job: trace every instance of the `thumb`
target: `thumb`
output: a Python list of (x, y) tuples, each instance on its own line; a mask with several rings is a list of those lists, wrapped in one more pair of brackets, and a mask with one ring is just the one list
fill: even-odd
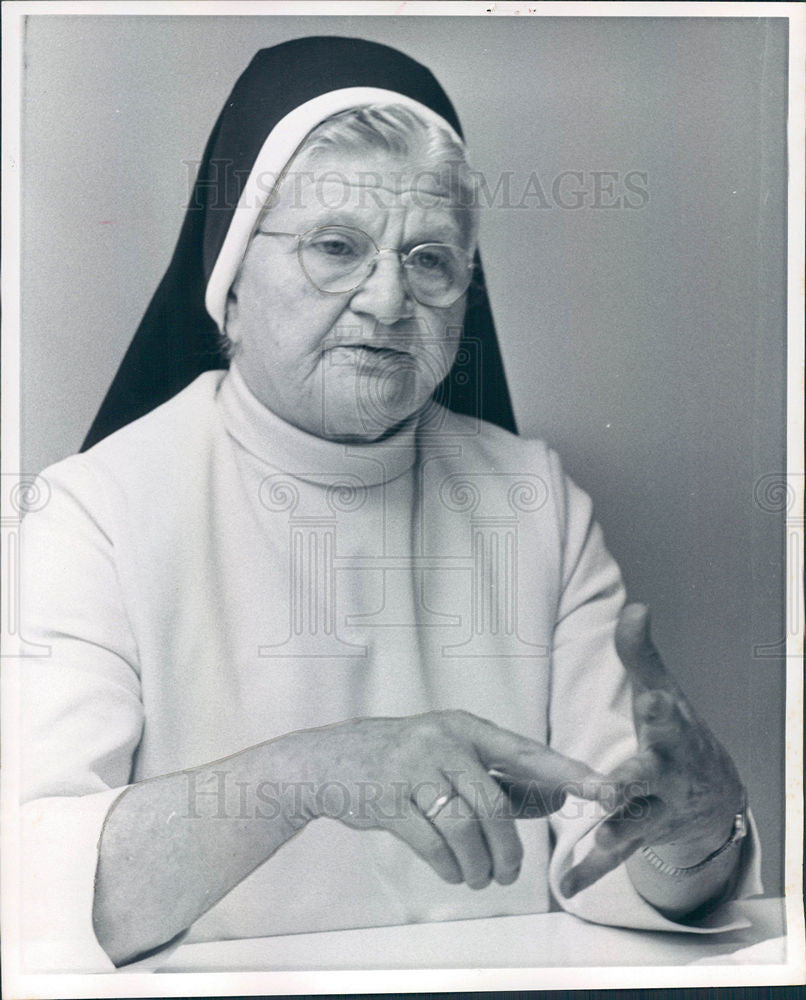
[(673, 686), (659, 653), (652, 640), (650, 632), (650, 612), (646, 605), (638, 603), (628, 605), (621, 611), (615, 631), (615, 642), (618, 655), (625, 667), (632, 683), (639, 691), (663, 689), (670, 690)]

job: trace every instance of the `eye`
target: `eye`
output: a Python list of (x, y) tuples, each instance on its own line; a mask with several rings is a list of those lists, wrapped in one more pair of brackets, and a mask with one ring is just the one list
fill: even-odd
[(435, 247), (430, 247), (421, 249), (415, 253), (412, 259), (412, 264), (417, 268), (424, 271), (432, 271), (445, 269), (448, 265), (448, 254), (439, 248)]
[(327, 236), (315, 240), (310, 244), (313, 248), (324, 255), (332, 257), (348, 257), (356, 253), (356, 248), (351, 242), (344, 238), (339, 236)]
[(444, 264), (444, 260), (437, 254), (429, 251), (418, 254), (415, 259), (416, 262), (419, 267), (426, 270), (432, 270), (441, 266)]
[(359, 231), (341, 227), (324, 227), (309, 234), (303, 245), (303, 250), (308, 256), (333, 265), (340, 265), (355, 264), (364, 258), (367, 253), (367, 237)]

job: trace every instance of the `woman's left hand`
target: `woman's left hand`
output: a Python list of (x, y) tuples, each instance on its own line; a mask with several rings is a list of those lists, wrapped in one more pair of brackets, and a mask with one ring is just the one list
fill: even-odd
[(725, 749), (696, 713), (663, 664), (650, 636), (648, 608), (635, 603), (622, 610), (616, 630), (616, 648), (629, 676), (633, 691), (633, 710), (639, 752), (608, 776), (613, 788), (613, 812), (597, 827), (594, 846), (587, 856), (565, 874), (560, 889), (567, 898), (588, 887), (643, 846), (649, 846), (665, 863), (682, 868), (696, 865), (727, 842), (731, 834), (736, 813), (742, 808), (745, 794), (734, 763)]

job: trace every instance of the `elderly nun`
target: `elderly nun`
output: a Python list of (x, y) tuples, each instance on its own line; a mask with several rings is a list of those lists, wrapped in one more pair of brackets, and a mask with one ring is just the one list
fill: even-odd
[(155, 967), (175, 943), (547, 911), (553, 898), (582, 919), (621, 926), (696, 933), (731, 926), (712, 914), (724, 899), (758, 890), (756, 840), (735, 766), (670, 678), (651, 642), (645, 607), (625, 604), (623, 584), (584, 495), (545, 444), (517, 436), (478, 254), (473, 180), (456, 112), (430, 71), (398, 51), (355, 38), (301, 38), (257, 53), (225, 104), (208, 144), (176, 251), (80, 453), (45, 470), (52, 500), (23, 523), (25, 637), (50, 649), (24, 670), (25, 941), (30, 968), (72, 970)]

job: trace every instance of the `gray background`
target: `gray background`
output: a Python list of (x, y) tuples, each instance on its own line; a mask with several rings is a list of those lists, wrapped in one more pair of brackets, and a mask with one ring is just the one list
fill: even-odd
[[(357, 35), (393, 44), (432, 68), (457, 106), (475, 164), (491, 182), (510, 170), (515, 202), (536, 170), (549, 206), (494, 207), (484, 213), (482, 245), (493, 307), (522, 433), (544, 437), (560, 451), (568, 471), (593, 497), (611, 549), (623, 567), (631, 597), (653, 606), (657, 641), (689, 694), (731, 751), (745, 779), (762, 834), (766, 891), (780, 894), (783, 822), (783, 667), (780, 659), (753, 651), (783, 638), (783, 519), (753, 501), (758, 479), (784, 470), (786, 23), (783, 19), (85, 17), (33, 16), (27, 21), (23, 161), (23, 469), (31, 473), (77, 450), (174, 247), (194, 168), (231, 85), (258, 48), (313, 33)], [(592, 171), (644, 172), (650, 200), (640, 210), (592, 208)], [(566, 170), (582, 172), (586, 204), (574, 211), (553, 203), (551, 182)]]

